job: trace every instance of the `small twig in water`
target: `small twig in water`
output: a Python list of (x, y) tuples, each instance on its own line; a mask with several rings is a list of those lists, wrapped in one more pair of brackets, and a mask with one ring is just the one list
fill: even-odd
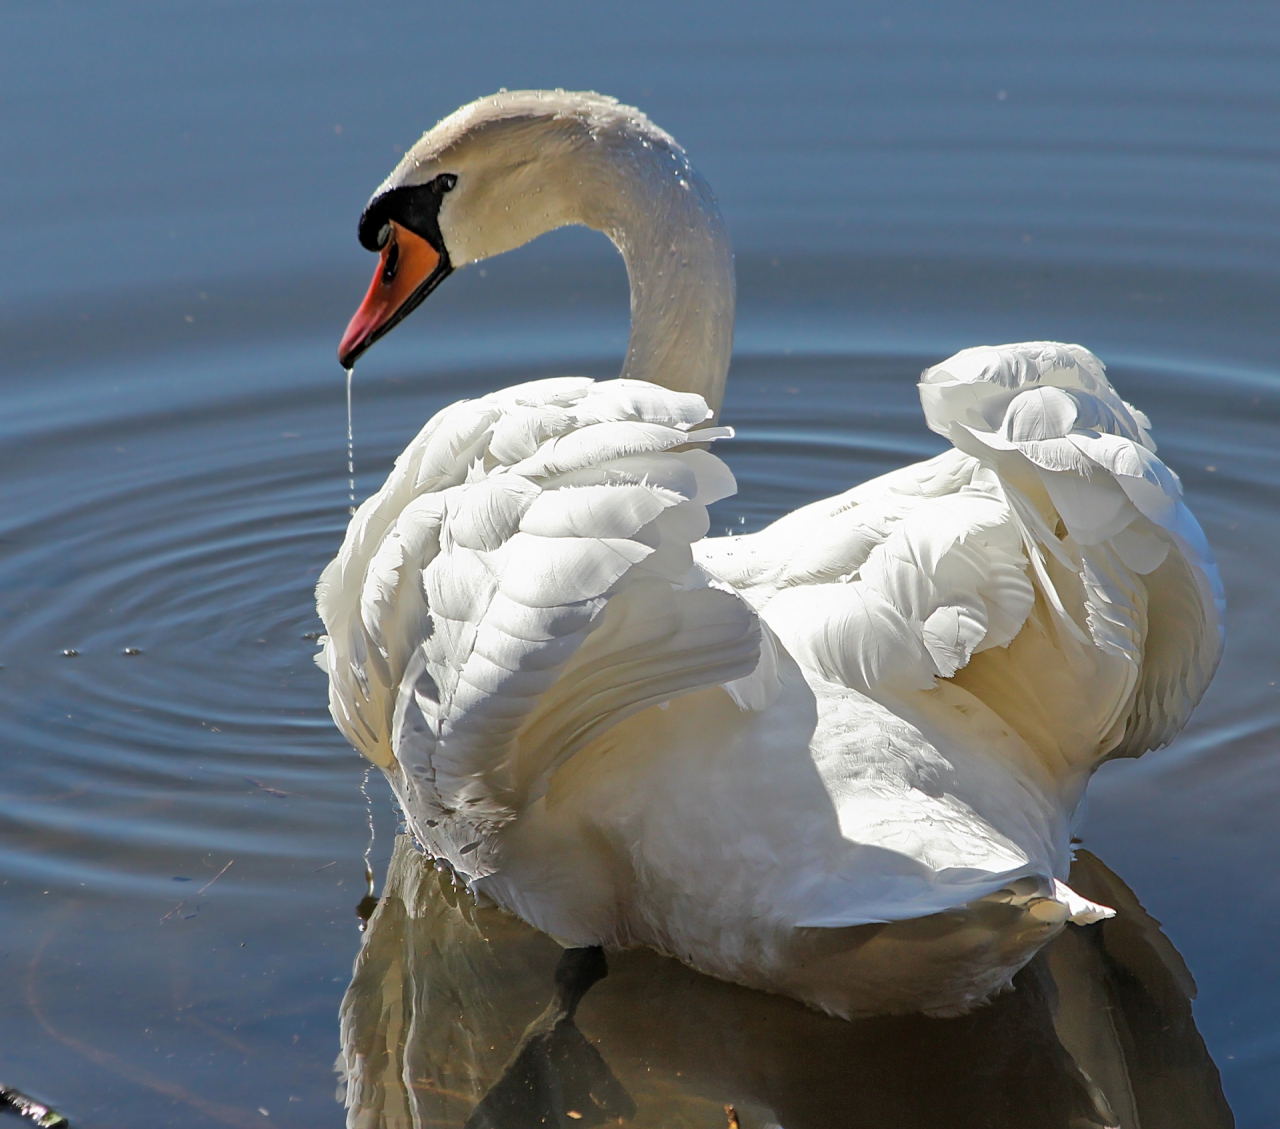
[[(208, 882), (192, 897), (198, 898), (208, 889), (223, 876), (235, 861), (233, 858)], [(180, 912), (190, 899), (185, 899), (161, 919), (161, 924)]]
[(262, 782), (253, 778), (245, 777), (246, 782), (276, 798), (286, 798), (290, 796), (299, 796), (299, 794), (282, 790), (269, 786)]
[(201, 895), (223, 876), (235, 861), (233, 858), (207, 883), (197, 893), (197, 897)]

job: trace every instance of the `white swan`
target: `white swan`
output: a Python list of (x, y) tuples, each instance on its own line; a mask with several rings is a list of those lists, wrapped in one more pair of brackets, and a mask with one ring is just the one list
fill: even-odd
[(339, 350), (347, 366), (456, 267), (511, 249), (566, 223), (605, 231), (624, 255), (632, 286), (632, 330), (622, 380), (540, 379), (440, 411), (402, 454), (383, 488), (360, 507), (317, 589), (333, 716), (348, 739), (388, 774), (418, 840), (483, 894), (570, 946), (648, 944), (715, 976), (785, 993), (842, 1016), (888, 1011), (962, 1012), (1000, 988), (1068, 918), (1083, 923), (1110, 913), (1067, 888), (1072, 824), (1090, 772), (1106, 757), (1138, 755), (1173, 738), (1204, 690), (1221, 652), (1222, 590), (1204, 538), (1149, 437), (1147, 419), (1116, 396), (1094, 356), (1078, 346), (1039, 343), (967, 350), (926, 372), (919, 386), (927, 420), (955, 449), (801, 509), (752, 536), (707, 539), (707, 505), (736, 489), (730, 472), (710, 451), (731, 349), (734, 287), (729, 242), (711, 193), (674, 141), (637, 111), (597, 95), (522, 91), (484, 98), (445, 118), (410, 150), (364, 210), (360, 241), (382, 255), (372, 285)]

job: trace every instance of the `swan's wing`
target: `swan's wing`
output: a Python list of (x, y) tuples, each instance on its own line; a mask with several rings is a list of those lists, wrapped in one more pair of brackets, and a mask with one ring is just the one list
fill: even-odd
[(328, 631), (321, 662), (330, 675), (331, 711), (350, 741), (377, 763), (402, 769), (422, 836), (470, 876), (488, 872), (486, 836), (539, 796), (554, 768), (603, 729), (645, 706), (750, 675), (760, 661), (760, 627), (749, 606), (694, 565), (689, 545), (706, 534), (708, 505), (736, 488), (727, 468), (699, 445), (729, 433), (723, 428), (698, 427), (710, 414), (701, 398), (636, 381), (543, 380), (451, 407), (434, 418), (404, 453), (384, 488), (359, 509), (340, 554), (321, 577), (317, 602)]
[(1031, 343), (965, 351), (925, 372), (919, 388), (929, 426), (955, 443), (955, 450), (794, 512), (757, 535), (709, 540), (697, 547), (699, 561), (745, 596), (803, 665), (823, 678), (872, 695), (952, 678), (1016, 728), (1056, 768), (1076, 768), (1103, 755), (1136, 755), (1173, 739), (1202, 695), (1222, 653), (1222, 587), (1202, 531), (1182, 501), (1179, 480), (1156, 456), (1146, 417), (1116, 396), (1096, 358), (1079, 346)]
[(1203, 532), (1184, 503), (1179, 478), (1157, 457), (1146, 417), (1115, 394), (1098, 359), (1080, 346), (1040, 342), (966, 350), (926, 372), (919, 387), (929, 426), (997, 472), (1009, 500), (1052, 627), (1083, 642), (1086, 656), (1117, 673), (1131, 690), (1119, 705), (1117, 721), (1103, 734), (1104, 753), (1135, 756), (1173, 739), (1208, 686), (1221, 654), (1225, 613), (1222, 585)]
[(1035, 599), (1022, 543), (995, 475), (982, 474), (972, 458), (952, 452), (795, 511), (757, 535), (706, 540), (696, 547), (698, 560), (711, 572), (736, 588), (762, 615), (800, 664), (829, 682), (868, 692), (889, 682), (900, 688), (926, 688), (964, 666), (975, 651), (1006, 645), (1022, 627)]
[[(919, 863), (928, 891), (917, 898), (908, 882), (885, 878), (900, 916), (970, 900), (966, 889), (1035, 877), (1072, 916), (1085, 921), (1098, 907), (1075, 908), (1069, 890), (1051, 885), (1064, 868), (1071, 816), (1089, 771), (1108, 755), (1137, 755), (1173, 738), (1200, 697), (1221, 654), (1222, 588), (1201, 531), (1183, 503), (1177, 478), (1156, 457), (1144, 417), (1115, 396), (1095, 358), (1076, 346), (1032, 344), (968, 351), (924, 373), (921, 394), (929, 424), (956, 444), (950, 452), (797, 511), (757, 534), (704, 541), (695, 551), (704, 567), (739, 590), (801, 668), (821, 707), (810, 752), (852, 853), (849, 873), (865, 879), (869, 846)], [(806, 894), (803, 923), (832, 925), (864, 920), (872, 904), (843, 879)]]

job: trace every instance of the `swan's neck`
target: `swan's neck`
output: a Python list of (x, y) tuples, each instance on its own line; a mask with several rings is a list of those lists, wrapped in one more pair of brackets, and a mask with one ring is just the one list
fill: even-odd
[(732, 252), (726, 228), (710, 188), (670, 139), (656, 130), (650, 137), (629, 132), (601, 137), (576, 155), (583, 165), (566, 176), (577, 197), (574, 220), (608, 234), (625, 260), (630, 283), (631, 331), (621, 376), (650, 381), (675, 390), (699, 393), (718, 415), (733, 346), (735, 291)]
[(439, 229), (455, 265), (460, 266), (515, 249), (547, 231), (580, 223), (607, 234), (623, 254), (631, 286), (631, 335), (622, 375), (702, 395), (715, 413), (719, 411), (732, 348), (735, 297), (732, 255), (727, 232), (710, 189), (673, 139), (632, 108), (591, 93), (526, 91), (495, 94), (456, 111), (424, 136), (408, 153), (379, 192), (405, 185), (425, 185), (438, 173), (452, 173), (455, 186), (437, 206)]
[(627, 208), (619, 208), (616, 220), (606, 231), (624, 257), (630, 282), (631, 330), (622, 376), (652, 381), (675, 390), (701, 394), (715, 413), (720, 411), (733, 343), (735, 288), (732, 255), (728, 235), (711, 191), (680, 153), (677, 175), (669, 167), (657, 170), (665, 182)]

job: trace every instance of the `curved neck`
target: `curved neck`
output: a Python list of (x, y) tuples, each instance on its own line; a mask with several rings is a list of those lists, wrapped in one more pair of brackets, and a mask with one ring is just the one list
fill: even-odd
[(577, 221), (607, 234), (623, 255), (630, 283), (631, 329), (622, 375), (701, 395), (717, 416), (721, 407), (733, 343), (735, 288), (732, 251), (727, 231), (710, 188), (690, 164), (681, 149), (656, 130), (653, 135), (639, 138), (633, 133), (593, 138), (596, 143), (577, 153), (589, 167), (576, 169)]
[(429, 186), (440, 173), (451, 177), (448, 193), (434, 195), (437, 232), (456, 267), (510, 251), (555, 228), (580, 223), (607, 234), (624, 256), (631, 288), (631, 333), (622, 375), (701, 395), (718, 415), (732, 350), (735, 292), (732, 254), (728, 234), (712, 192), (675, 141), (634, 108), (592, 92), (533, 91), (500, 92), (463, 107), (428, 131), (405, 155), (374, 198), (398, 188)]

